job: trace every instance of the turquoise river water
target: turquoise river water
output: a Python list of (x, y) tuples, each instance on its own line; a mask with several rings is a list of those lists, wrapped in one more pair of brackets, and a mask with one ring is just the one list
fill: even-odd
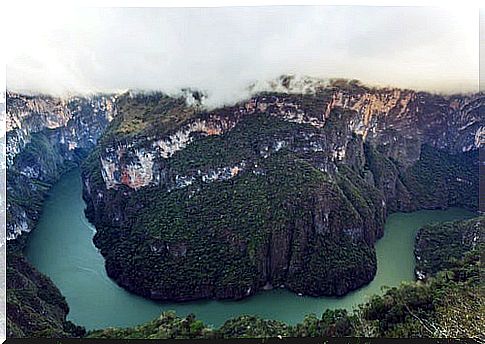
[(416, 232), (423, 225), (434, 222), (462, 219), (472, 217), (473, 213), (460, 209), (421, 211), (410, 213), (396, 213), (389, 216), (386, 222), (384, 237), (377, 242), (378, 271), (374, 280), (368, 285), (341, 298), (325, 297), (316, 298), (299, 296), (283, 289), (264, 291), (241, 301), (216, 301), (210, 300), (182, 303), (161, 303), (145, 299), (127, 292), (106, 276), (103, 258), (91, 241), (96, 229), (84, 217), (85, 203), (82, 198), (82, 186), (79, 170), (73, 170), (63, 176), (53, 188), (44, 205), (43, 212), (37, 226), (31, 234), (25, 253), (27, 257), (39, 271), (49, 276), (65, 296), (70, 307), (68, 319), (89, 329), (133, 326), (157, 317), (163, 310), (174, 310), (181, 316), (192, 313), (208, 324), (219, 326), (227, 319), (243, 314), (254, 314), (265, 318), (280, 320), (292, 324), (302, 321), (306, 314), (313, 313), (320, 315), (326, 308), (344, 308), (349, 309), (366, 300), (370, 295), (381, 292), (382, 286), (397, 286), (403, 281), (410, 281), (414, 279), (414, 258), (413, 249)]

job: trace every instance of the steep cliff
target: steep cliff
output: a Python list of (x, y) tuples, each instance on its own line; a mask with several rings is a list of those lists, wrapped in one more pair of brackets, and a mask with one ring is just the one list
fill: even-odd
[(415, 247), (416, 267), (416, 277), (421, 280), (431, 276), (442, 270), (446, 270), (456, 264), (456, 262), (464, 258), (467, 253), (472, 251), (483, 252), (484, 241), (483, 234), (485, 229), (484, 216), (480, 216), (469, 220), (432, 224), (420, 229), (416, 237)]
[(61, 99), (43, 95), (28, 96), (7, 92), (6, 158), (7, 168), (7, 224), (6, 228), (7, 250), (7, 337), (62, 337), (82, 336), (85, 330), (65, 320), (69, 309), (60, 292), (50, 279), (37, 271), (22, 255), (23, 246), (27, 238), (22, 233), (29, 232), (34, 227), (40, 213), (43, 201), (51, 186), (63, 172), (79, 163), (96, 144), (98, 139), (116, 113), (115, 106), (115, 98), (110, 96), (95, 96), (87, 98), (77, 98)]
[[(207, 111), (178, 99), (155, 93), (147, 95), (125, 94), (117, 101), (119, 116), (111, 123), (99, 144), (83, 165), (87, 214), (98, 230), (94, 241), (105, 257), (108, 274), (127, 289), (153, 299), (242, 298), (264, 287), (284, 285), (294, 291), (312, 295), (342, 295), (370, 281), (376, 272), (374, 243), (382, 234), (384, 218), (388, 212), (454, 206), (476, 209), (478, 204), (478, 147), (484, 130), (480, 111), (484, 104), (484, 95), (442, 96), (397, 89), (371, 89), (356, 83), (336, 82), (303, 94), (266, 92), (233, 106)], [(290, 91), (292, 79), (283, 81)]]
[[(476, 246), (454, 261), (442, 260), (448, 266), (446, 270), (439, 271), (423, 281), (407, 283), (387, 290), (381, 295), (373, 295), (367, 302), (360, 305), (351, 312), (340, 309), (324, 311), (321, 317), (310, 313), (297, 325), (289, 325), (282, 322), (248, 315), (242, 315), (228, 320), (220, 327), (215, 329), (207, 326), (192, 315), (182, 318), (171, 312), (164, 312), (158, 319), (130, 328), (112, 328), (90, 332), (87, 338), (122, 339), (133, 339), (144, 338), (157, 339), (180, 338), (203, 338), (207, 339), (230, 338), (335, 337), (427, 338), (470, 338), (477, 342), (483, 341), (485, 329), (482, 317), (484, 299), (480, 277), (483, 273), (483, 268), (480, 264), (480, 253), (484, 248)], [(447, 241), (438, 240), (438, 251), (446, 249)]]
[(7, 96), (7, 144), (6, 148), (7, 166), (7, 192), (9, 196), (7, 202), (7, 240), (18, 238), (20, 233), (30, 231), (39, 215), (42, 202), (49, 188), (58, 178), (61, 173), (75, 164), (80, 162), (95, 145), (109, 122), (116, 115), (115, 98), (110, 96), (95, 96), (87, 98), (75, 98), (61, 99), (43, 95), (27, 96), (9, 92)]
[[(34, 225), (47, 191), (63, 171), (83, 160), (84, 196), (88, 204), (87, 215), (97, 227), (95, 242), (105, 257), (108, 274), (128, 290), (156, 299), (242, 298), (262, 288), (281, 286), (310, 295), (342, 295), (369, 282), (376, 272), (374, 243), (382, 234), (384, 219), (388, 212), (454, 206), (478, 209), (478, 147), (483, 144), (483, 94), (446, 96), (396, 89), (372, 89), (355, 82), (303, 83), (303, 89), (296, 89), (292, 77), (285, 77), (278, 81), (271, 92), (264, 92), (236, 105), (209, 110), (202, 106), (203, 96), (196, 92), (176, 98), (157, 93), (61, 99), (47, 96), (7, 95), (7, 223), (9, 246), (20, 245)], [(68, 308), (59, 292), (51, 282), (33, 269), (16, 248), (9, 258), (8, 300), (10, 304), (9, 336), (42, 335), (80, 335), (82, 330), (65, 321)], [(372, 320), (375, 313), (364, 315)]]
[(74, 337), (84, 335), (85, 331), (83, 328), (77, 326), (66, 320), (66, 318), (69, 308), (64, 298), (49, 278), (38, 272), (20, 253), (10, 250), (7, 254), (7, 269), (6, 273), (7, 299), (6, 301), (7, 337), (46, 337), (50, 338), (57, 337)]

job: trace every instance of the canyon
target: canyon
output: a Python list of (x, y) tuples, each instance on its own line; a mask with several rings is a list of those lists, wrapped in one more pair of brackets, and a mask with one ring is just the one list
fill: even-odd
[(9, 197), (7, 204), (7, 240), (15, 239), (24, 232), (29, 232), (34, 226), (40, 211), (40, 206), (50, 186), (57, 181), (62, 172), (81, 160), (96, 144), (97, 140), (105, 130), (108, 124), (116, 114), (115, 97), (111, 96), (96, 96), (89, 98), (74, 97), (69, 99), (61, 99), (49, 96), (37, 95), (23, 95), (8, 91), (7, 96), (7, 109), (6, 134), (7, 190)]
[(278, 92), (269, 90), (237, 104), (214, 109), (206, 109), (201, 98), (172, 97), (159, 93), (132, 93), (63, 99), (46, 96), (27, 96), (8, 92), (7, 99), (8, 240), (18, 241), (33, 228), (50, 185), (70, 166), (81, 164), (88, 218), (96, 227), (95, 243), (105, 258), (108, 275), (125, 288), (148, 298), (181, 301), (205, 298), (244, 298), (262, 289), (282, 286), (305, 295), (343, 295), (370, 282), (376, 273), (375, 241), (382, 236), (385, 218), (390, 212), (424, 209), (442, 209), (454, 206), (478, 210), (478, 148), (483, 144), (484, 126), (480, 115), (485, 101), (484, 94), (442, 96), (409, 90), (369, 88), (358, 83), (338, 81), (301, 94), (291, 90), (292, 77), (284, 77), (278, 85)]

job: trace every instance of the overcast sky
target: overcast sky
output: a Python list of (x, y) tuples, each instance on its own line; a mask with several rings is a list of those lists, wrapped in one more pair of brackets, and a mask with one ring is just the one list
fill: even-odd
[(462, 9), (418, 7), (292, 7), (165, 8), (88, 8), (64, 9), (28, 12), (22, 9), (8, 14), (7, 87), (12, 90), (61, 94), (134, 89), (174, 91), (189, 86), (206, 90), (215, 102), (225, 102), (240, 97), (244, 89), (252, 82), (266, 80), (288, 73), (327, 78), (339, 77), (360, 79), (367, 84), (402, 87), (441, 92), (465, 92), (478, 90), (478, 11), (467, 8)]

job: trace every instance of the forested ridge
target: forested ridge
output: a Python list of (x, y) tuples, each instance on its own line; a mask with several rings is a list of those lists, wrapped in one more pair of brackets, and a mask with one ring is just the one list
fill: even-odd
[(483, 238), (474, 246), (453, 255), (452, 259), (443, 257), (440, 252), (448, 247), (448, 240), (439, 233), (444, 230), (459, 235), (465, 229), (471, 230), (477, 226), (483, 231), (483, 216), (469, 220), (450, 222), (432, 225), (435, 231), (429, 231), (429, 225), (420, 231), (436, 244), (436, 250), (427, 252), (427, 258), (443, 268), (431, 274), (426, 279), (413, 282), (407, 282), (397, 287), (388, 288), (382, 295), (375, 295), (351, 313), (344, 310), (326, 310), (321, 317), (310, 313), (302, 322), (292, 326), (279, 321), (263, 319), (254, 316), (244, 315), (228, 320), (219, 328), (208, 327), (193, 315), (178, 317), (174, 312), (165, 312), (159, 318), (136, 327), (123, 329), (113, 328), (90, 332), (87, 336), (91, 338), (186, 338), (283, 337), (327, 336), (376, 337), (407, 337), (473, 338), (480, 342), (485, 340), (485, 330), (483, 316), (485, 310), (482, 275), (484, 271), (480, 261), (480, 256), (484, 249)]
[[(9, 156), (7, 187), (9, 195), (7, 209), (8, 235), (7, 318), (8, 336), (83, 336), (85, 330), (67, 321), (68, 305), (55, 285), (31, 266), (21, 253), (28, 234), (40, 216), (43, 199), (62, 173), (74, 166), (81, 165), (88, 218), (96, 227), (95, 243), (105, 258), (108, 275), (129, 291), (157, 300), (238, 299), (252, 295), (265, 286), (283, 286), (295, 292), (313, 296), (345, 294), (370, 282), (377, 271), (374, 244), (383, 234), (384, 221), (388, 213), (424, 209), (444, 209), (454, 206), (476, 211), (479, 199), (477, 134), (484, 95), (445, 97), (407, 90), (378, 89), (340, 80), (309, 94), (264, 92), (238, 104), (207, 111), (199, 102), (204, 95), (191, 92), (197, 103), (189, 106), (183, 97), (175, 98), (157, 92), (71, 99), (67, 104), (51, 97), (8, 94), (10, 123), (20, 123), (22, 127), (8, 128), (7, 141)], [(359, 311), (327, 310), (321, 318), (311, 314), (296, 326), (247, 315), (229, 320), (218, 329), (210, 328), (192, 316), (181, 318), (169, 312), (152, 322), (129, 329), (109, 329), (92, 332), (90, 336), (177, 338), (297, 336), (480, 336), (484, 330), (477, 321), (484, 310), (478, 281), (481, 217), (475, 221), (426, 226), (418, 235), (416, 246), (418, 282), (394, 288), (362, 305)], [(456, 323), (457, 314), (471, 314)]]

